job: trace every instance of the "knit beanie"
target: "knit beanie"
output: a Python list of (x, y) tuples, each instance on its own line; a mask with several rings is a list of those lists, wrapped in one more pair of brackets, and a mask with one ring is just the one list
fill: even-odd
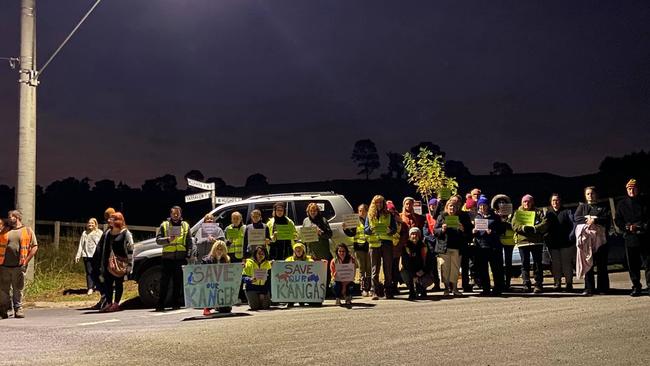
[(478, 206), (483, 205), (489, 205), (489, 203), (487, 197), (485, 195), (481, 195), (478, 200)]
[(521, 200), (522, 204), (524, 203), (522, 202), (529, 201), (534, 202), (534, 199), (532, 195), (528, 194), (527, 194), (523, 196)]

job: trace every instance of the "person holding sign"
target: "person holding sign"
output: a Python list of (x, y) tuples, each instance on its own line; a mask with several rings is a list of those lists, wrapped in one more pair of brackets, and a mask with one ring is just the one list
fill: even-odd
[(245, 289), (247, 300), (251, 310), (256, 311), (262, 309), (269, 309), (271, 303), (270, 294), (270, 282), (269, 278), (272, 265), (268, 259), (268, 255), (265, 246), (256, 246), (252, 258), (247, 258), (242, 274), (242, 280), (245, 285)]
[(251, 256), (256, 246), (264, 246), (268, 249), (271, 237), (267, 224), (262, 223), (262, 212), (258, 209), (254, 209), (251, 213), (250, 217), (252, 223), (247, 225), (244, 236), (244, 245)]
[[(209, 254), (205, 256), (201, 259), (201, 264), (216, 264), (231, 263), (231, 259), (227, 252), (227, 246), (225, 242), (221, 240), (216, 240), (211, 249)], [(232, 307), (229, 306), (225, 307), (218, 307), (214, 309), (220, 313), (229, 313), (232, 311)], [(203, 313), (204, 316), (209, 316), (211, 314), (210, 308), (204, 308)]]
[(231, 224), (226, 227), (225, 234), (226, 244), (228, 248), (228, 254), (231, 255), (231, 259), (233, 263), (240, 262), (244, 259), (244, 254), (246, 251), (244, 240), (245, 228), (242, 215), (237, 210), (231, 214)]
[(270, 254), (270, 258), (276, 260), (281, 260), (291, 255), (293, 243), (297, 236), (297, 232), (293, 221), (285, 215), (285, 208), (286, 204), (283, 202), (276, 202), (273, 207), (273, 215), (267, 223), (271, 235)]
[(195, 262), (199, 260), (209, 253), (216, 240), (225, 240), (225, 235), (219, 224), (215, 222), (215, 217), (211, 214), (206, 214), (200, 229), (196, 232), (195, 244), (191, 256), (191, 262)]
[(180, 206), (173, 206), (170, 210), (170, 217), (161, 224), (156, 237), (156, 244), (163, 246), (163, 251), (161, 261), (162, 273), (160, 282), (159, 299), (156, 311), (164, 311), (170, 284), (172, 287), (172, 309), (179, 309), (183, 300), (183, 277), (182, 266), (187, 264), (186, 257), (188, 252), (192, 246), (192, 239), (190, 233), (190, 227), (189, 223), (183, 220), (181, 214), (182, 212)]
[(514, 238), (514, 232), (512, 229), (511, 221), (512, 215), (512, 202), (509, 196), (502, 194), (498, 194), (492, 198), (491, 203), (492, 208), (501, 219), (505, 231), (500, 238), (500, 242), (502, 243), (504, 256), (504, 291), (508, 291), (511, 286), (511, 278), (513, 277), (512, 262), (512, 257), (515, 245)]
[(330, 246), (329, 241), (332, 236), (332, 231), (326, 218), (321, 213), (317, 204), (312, 202), (306, 208), (307, 217), (302, 221), (303, 228), (308, 227), (315, 227), (317, 231), (317, 241), (308, 242), (302, 241), (306, 244), (309, 253), (317, 260), (322, 259), (329, 261), (332, 257), (330, 250)]
[[(597, 192), (595, 187), (589, 186), (584, 189), (584, 194), (586, 202), (580, 203), (575, 212), (576, 231), (578, 252), (578, 257), (581, 257), (581, 252), (580, 248), (581, 242), (580, 238), (582, 230), (592, 229), (598, 232), (603, 232), (605, 242), (594, 251), (592, 258), (593, 266), (585, 273), (585, 284), (584, 295), (592, 295), (596, 290), (601, 294), (605, 294), (609, 291), (608, 262), (608, 247), (606, 241), (606, 234), (609, 230), (611, 223), (610, 209), (605, 205), (597, 205)], [(597, 266), (598, 278), (597, 288), (596, 286), (594, 271)], [(580, 277), (581, 271), (576, 271)]]
[(521, 206), (514, 212), (512, 220), (512, 226), (514, 233), (514, 240), (518, 247), (522, 263), (521, 271), (524, 284), (525, 291), (531, 292), (532, 288), (530, 278), (530, 259), (531, 253), (533, 258), (533, 267), (535, 283), (533, 293), (541, 293), (543, 290), (543, 266), (542, 262), (544, 238), (548, 228), (548, 222), (544, 214), (535, 208), (534, 197), (528, 194), (522, 197)]
[(427, 247), (422, 240), (420, 229), (416, 227), (409, 228), (409, 238), (403, 247), (401, 255), (401, 274), (409, 289), (408, 300), (414, 300), (418, 297), (426, 297), (426, 289), (432, 282), (432, 278), (428, 275), (431, 270), (427, 261), (428, 251)]
[[(315, 260), (311, 256), (307, 255), (306, 248), (304, 244), (300, 242), (293, 243), (293, 254), (285, 259), (285, 262), (303, 261), (308, 262), (312, 262)], [(287, 306), (289, 307), (293, 307), (295, 303), (288, 303)], [(304, 303), (299, 303), (300, 306), (304, 305)]]
[(343, 225), (344, 233), (349, 237), (353, 237), (354, 243), (353, 245), (355, 258), (358, 265), (361, 279), (361, 284), (362, 296), (366, 297), (370, 295), (371, 285), (371, 264), (370, 259), (368, 238), (364, 231), (365, 223), (368, 211), (368, 205), (364, 204), (358, 205), (358, 216), (354, 219), (356, 220), (355, 227), (344, 222)]
[(438, 263), (440, 264), (442, 281), (444, 284), (444, 296), (448, 296), (451, 293), (456, 296), (462, 295), (458, 290), (457, 285), (461, 259), (459, 255), (467, 244), (465, 232), (465, 226), (459, 219), (460, 206), (458, 201), (450, 199), (445, 205), (445, 211), (441, 213), (436, 221), (435, 233), (437, 240)]
[(333, 289), (336, 299), (336, 305), (341, 305), (341, 299), (344, 299), (346, 305), (352, 305), (352, 297), (351, 293), (353, 288), (355, 272), (355, 259), (349, 254), (349, 249), (345, 243), (340, 243), (336, 249), (337, 256), (330, 261), (330, 270), (332, 274), (333, 282)]
[(382, 285), (379, 280), (379, 275), (380, 265), (383, 270), (385, 285), (385, 295), (388, 300), (393, 297), (390, 288), (392, 281), (393, 237), (397, 230), (396, 222), (392, 215), (387, 210), (384, 197), (380, 195), (376, 195), (372, 199), (364, 227), (364, 233), (367, 235), (370, 249), (372, 279), (371, 294), (373, 300), (378, 300)]
[(475, 220), (475, 226), (472, 231), (477, 248), (475, 254), (475, 259), (477, 263), (478, 273), (484, 296), (490, 295), (491, 291), (490, 284), (490, 278), (488, 270), (488, 265), (491, 270), (494, 281), (493, 295), (498, 296), (502, 294), (504, 278), (503, 271), (503, 254), (502, 245), (499, 238), (506, 230), (499, 216), (492, 212), (486, 197), (481, 195), (478, 200), (478, 210)]

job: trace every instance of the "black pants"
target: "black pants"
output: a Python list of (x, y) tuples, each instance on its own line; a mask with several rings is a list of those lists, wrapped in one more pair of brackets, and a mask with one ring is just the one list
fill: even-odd
[(119, 304), (120, 301), (123, 294), (123, 287), (124, 277), (116, 277), (112, 275), (106, 270), (104, 274), (105, 283), (106, 299), (109, 304), (113, 302)]
[(162, 270), (160, 285), (158, 307), (163, 308), (165, 307), (170, 285), (171, 282), (172, 294), (171, 303), (173, 307), (182, 305), (184, 301), (182, 297), (183, 293), (183, 279), (182, 266), (187, 263), (185, 259), (168, 259), (164, 258), (161, 260)]
[(462, 250), (461, 257), (461, 278), (462, 286), (463, 290), (472, 290), (472, 284), (470, 281), (470, 275), (473, 280), (475, 284), (480, 285), (480, 279), (478, 273), (478, 267), (475, 259), (475, 255), (477, 250), (477, 246), (468, 246)]
[(489, 269), (491, 269), (494, 282), (494, 291), (499, 293), (503, 291), (504, 286), (503, 259), (501, 248), (477, 248), (475, 259), (478, 269), (480, 281), (483, 291), (490, 292), (490, 282)]
[(640, 271), (642, 267), (645, 271), (646, 287), (650, 287), (650, 248), (647, 246), (636, 246), (632, 247), (626, 246), (626, 251), (629, 274), (633, 287), (638, 290), (642, 289)]
[(86, 277), (87, 288), (88, 290), (93, 289), (95, 289), (95, 284), (93, 272), (93, 261), (91, 257), (83, 257), (84, 269), (85, 269)]
[(100, 259), (93, 257), (90, 262), (91, 266), (91, 276), (96, 290), (100, 293), (100, 297), (99, 304), (102, 308), (107, 302), (105, 284), (106, 279), (104, 277), (104, 281), (100, 280), (101, 268)]
[(542, 262), (543, 252), (543, 245), (530, 245), (526, 246), (521, 246), (518, 248), (522, 262), (521, 272), (522, 276), (522, 280), (525, 286), (531, 286), (530, 273), (530, 256), (532, 253), (533, 261), (533, 268), (535, 284), (536, 287), (542, 287), (543, 281), (543, 266)]
[(269, 255), (271, 259), (276, 260), (284, 260), (288, 257), (292, 255), (293, 251), (291, 245), (291, 241), (287, 240), (279, 240), (270, 244)]
[[(608, 245), (604, 244), (598, 249), (594, 256), (594, 264), (590, 270), (585, 275), (585, 290), (592, 290), (597, 289), (598, 292), (606, 292), (610, 289), (607, 265), (608, 261)], [(596, 286), (595, 272), (596, 268), (598, 273), (597, 278), (597, 284)]]
[(514, 248), (514, 246), (510, 245), (503, 245), (504, 261), (504, 276), (505, 280), (504, 289), (510, 288), (511, 280), (513, 276), (512, 263), (512, 259)]

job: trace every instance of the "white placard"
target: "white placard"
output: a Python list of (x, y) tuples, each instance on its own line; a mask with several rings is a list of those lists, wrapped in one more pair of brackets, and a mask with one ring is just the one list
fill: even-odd
[(498, 214), (501, 216), (508, 216), (512, 214), (513, 212), (513, 205), (510, 203), (500, 203), (499, 205)]
[(200, 200), (208, 199), (210, 198), (212, 193), (210, 192), (201, 192), (201, 193), (186, 195), (185, 197), (185, 201), (186, 203)]
[(300, 229), (300, 235), (303, 243), (307, 243), (316, 242), (319, 240), (318, 235), (318, 227), (316, 226), (302, 226)]
[(264, 281), (266, 280), (268, 275), (268, 271), (265, 269), (255, 269), (253, 275), (254, 280), (260, 280)]
[(487, 219), (477, 219), (479, 218), (475, 219), (475, 229), (480, 231), (484, 231), (488, 230), (489, 226), (489, 220)]
[(422, 215), (422, 202), (420, 201), (414, 201), (413, 206), (414, 212), (419, 215)]
[(325, 204), (323, 203), (316, 203), (317, 207), (318, 207), (320, 212), (324, 212), (325, 210)]
[(201, 224), (202, 236), (207, 237), (216, 233), (218, 229), (218, 224), (216, 223), (207, 223), (205, 222)]
[(215, 186), (214, 182), (210, 183), (201, 182), (193, 179), (187, 178), (187, 182), (188, 186), (190, 186), (210, 191), (215, 190)]
[(254, 228), (250, 229), (249, 229), (247, 233), (248, 243), (249, 246), (260, 246), (265, 244), (265, 233), (266, 229), (264, 228), (259, 229)]
[(344, 215), (343, 219), (346, 226), (346, 229), (352, 229), (356, 228), (359, 224), (360, 220), (359, 219), (360, 215), (352, 213), (354, 214), (348, 214)]
[(215, 197), (215, 204), (223, 204), (228, 203), (241, 201), (243, 199), (240, 197)]
[(343, 282), (347, 282), (354, 281), (354, 279), (356, 272), (354, 263), (335, 263), (336, 274), (335, 275), (335, 281)]
[(175, 226), (171, 225), (169, 231), (169, 237), (179, 237), (181, 234), (181, 226)]

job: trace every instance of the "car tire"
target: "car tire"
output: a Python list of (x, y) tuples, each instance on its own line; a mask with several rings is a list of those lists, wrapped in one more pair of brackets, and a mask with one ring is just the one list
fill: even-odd
[(157, 305), (159, 297), (160, 282), (161, 274), (161, 265), (156, 265), (147, 269), (140, 277), (138, 284), (138, 291), (141, 302), (147, 307), (153, 307)]

